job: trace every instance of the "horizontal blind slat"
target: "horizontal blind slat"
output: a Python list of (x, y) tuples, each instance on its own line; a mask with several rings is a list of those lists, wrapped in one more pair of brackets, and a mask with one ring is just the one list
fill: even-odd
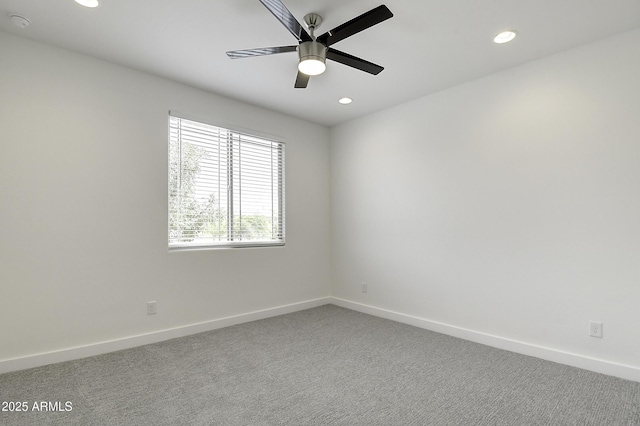
[(171, 116), (169, 124), (170, 156), (170, 247), (201, 246), (234, 246), (259, 243), (284, 244), (284, 147), (283, 143)]

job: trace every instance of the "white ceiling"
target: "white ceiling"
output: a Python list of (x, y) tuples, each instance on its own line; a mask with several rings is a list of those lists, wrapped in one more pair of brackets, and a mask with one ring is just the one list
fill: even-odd
[[(396, 16), (332, 46), (340, 50), (384, 66), (385, 70), (376, 77), (329, 60), (325, 74), (312, 78), (307, 89), (294, 89), (297, 61), (295, 53), (231, 60), (224, 53), (229, 50), (296, 44), (296, 40), (258, 0), (102, 0), (98, 8), (88, 10), (72, 0), (0, 0), (0, 30), (55, 45), (161, 76), (206, 90), (330, 126), (557, 52), (640, 27), (640, 0), (383, 0), (283, 0), (301, 23), (305, 13), (316, 12), (324, 18), (320, 34), (381, 4), (386, 4)], [(504, 29), (517, 29), (519, 37), (505, 46), (492, 43), (493, 35)], [(31, 19), (31, 25), (24, 29), (14, 26), (8, 18), (12, 12)], [(352, 97), (355, 101), (346, 107), (336, 102), (342, 96)]]

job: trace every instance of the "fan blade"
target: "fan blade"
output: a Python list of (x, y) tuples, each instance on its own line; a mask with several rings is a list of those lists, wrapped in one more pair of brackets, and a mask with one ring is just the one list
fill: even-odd
[(318, 37), (317, 40), (328, 47), (335, 43), (353, 35), (392, 17), (393, 17), (393, 13), (383, 4), (337, 27)]
[(299, 71), (298, 71), (294, 87), (297, 88), (306, 88), (308, 84), (310, 77), (310, 76)]
[(260, 48), (241, 50), (230, 51), (226, 52), (227, 56), (232, 59), (237, 59), (256, 56), (260, 56), (276, 54), (296, 51), (298, 46), (288, 46), (270, 47)]
[(310, 36), (307, 32), (300, 24), (283, 3), (279, 0), (259, 0), (299, 41), (310, 41), (312, 40)]
[(363, 71), (371, 74), (376, 75), (380, 73), (384, 68), (376, 64), (366, 61), (362, 59), (337, 50), (329, 48), (326, 55), (326, 58)]

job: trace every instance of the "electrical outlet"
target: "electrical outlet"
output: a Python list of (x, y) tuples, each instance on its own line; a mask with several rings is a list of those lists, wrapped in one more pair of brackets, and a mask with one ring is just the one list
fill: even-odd
[(157, 308), (156, 301), (150, 301), (148, 302), (147, 303), (147, 315), (153, 315), (157, 314)]
[(602, 338), (603, 336), (603, 324), (600, 322), (590, 321), (589, 324), (589, 335), (592, 337)]
[(363, 293), (367, 293), (368, 287), (367, 289), (367, 284), (366, 282), (362, 282), (361, 285), (361, 290)]

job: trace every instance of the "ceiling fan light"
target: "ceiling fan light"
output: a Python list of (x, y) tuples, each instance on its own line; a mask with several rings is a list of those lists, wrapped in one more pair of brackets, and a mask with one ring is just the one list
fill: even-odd
[(310, 76), (322, 74), (326, 69), (326, 47), (320, 43), (314, 41), (310, 41), (299, 44), (298, 50), (300, 61), (299, 60), (298, 70), (303, 73)]
[(326, 64), (321, 59), (317, 58), (305, 58), (300, 61), (298, 67), (299, 71), (307, 75), (313, 76), (321, 74), (326, 70)]

